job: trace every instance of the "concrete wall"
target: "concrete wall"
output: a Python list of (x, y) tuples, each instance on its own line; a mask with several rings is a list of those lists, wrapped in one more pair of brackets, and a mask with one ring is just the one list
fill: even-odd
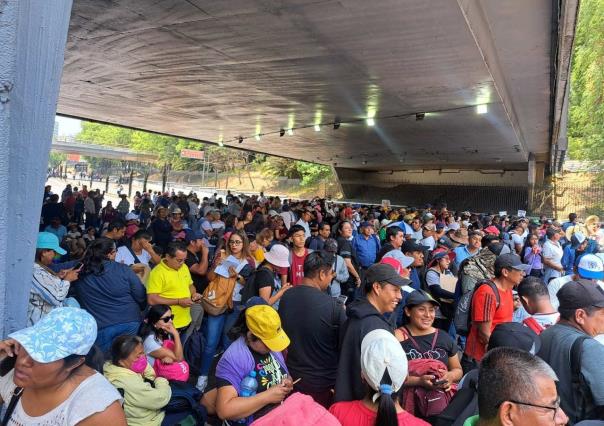
[(47, 165), (51, 142), (72, 0), (0, 0), (0, 299), (0, 335), (4, 336), (25, 325), (34, 254)]
[(394, 204), (416, 206), (427, 204), (446, 203), (452, 209), (479, 211), (493, 211), (526, 209), (528, 204), (527, 171), (467, 171), (463, 170), (447, 171), (432, 170), (418, 171), (368, 172), (350, 169), (336, 168), (337, 175), (346, 199), (356, 200), (373, 203), (379, 203), (384, 199), (388, 199)]

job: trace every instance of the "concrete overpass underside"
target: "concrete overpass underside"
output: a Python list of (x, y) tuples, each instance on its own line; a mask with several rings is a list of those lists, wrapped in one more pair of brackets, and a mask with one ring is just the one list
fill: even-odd
[[(565, 149), (565, 107), (568, 97), (567, 82), (577, 9), (577, 0), (388, 0), (369, 2), (365, 0), (153, 0), (74, 0), (70, 24), (58, 108), (60, 114), (200, 140), (334, 166), (346, 197), (375, 202), (385, 197), (396, 203), (447, 201), (451, 207), (525, 208), (530, 189), (556, 166)], [(294, 129), (293, 135), (280, 136), (280, 130)], [(505, 196), (493, 188), (508, 188)], [(374, 118), (375, 126), (369, 126), (365, 119)]]

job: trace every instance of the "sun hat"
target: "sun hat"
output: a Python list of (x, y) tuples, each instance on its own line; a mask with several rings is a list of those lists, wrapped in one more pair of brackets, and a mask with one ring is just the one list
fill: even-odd
[(60, 255), (65, 255), (67, 252), (60, 247), (58, 238), (55, 234), (48, 232), (39, 232), (37, 238), (36, 249), (51, 249)]
[(388, 251), (385, 255), (384, 253), (383, 259), (386, 258), (392, 258), (399, 262), (400, 264), (403, 268), (407, 268), (413, 264), (414, 260), (414, 258), (409, 256), (404, 255), (401, 250), (395, 249)]
[(288, 248), (281, 244), (275, 244), (269, 251), (265, 253), (265, 259), (271, 264), (279, 267), (286, 268), (290, 266), (289, 257), (289, 252)]
[(578, 265), (578, 271), (579, 275), (583, 278), (589, 279), (604, 280), (604, 264), (601, 258), (593, 254), (586, 254), (580, 258)]
[[(379, 391), (374, 397), (374, 401), (378, 398), (380, 394), (391, 394), (399, 390), (402, 386), (408, 374), (408, 365), (407, 358), (401, 345), (397, 340), (392, 333), (383, 329), (376, 329), (366, 334), (361, 343), (361, 374), (369, 386), (374, 390)], [(392, 384), (381, 385), (382, 380), (386, 371), (387, 371)]]
[(275, 309), (268, 305), (256, 305), (245, 309), (246, 324), (249, 330), (267, 346), (271, 351), (280, 352), (289, 346), (290, 342), (289, 338), (282, 328), (280, 318)]
[(33, 326), (11, 333), (8, 337), (17, 341), (35, 361), (42, 363), (48, 363), (63, 359), (70, 355), (87, 355), (96, 340), (97, 334), (97, 324), (94, 318), (85, 310), (72, 307), (59, 307), (51, 311)]
[(457, 230), (456, 230), (449, 238), (455, 242), (461, 244), (467, 245), (469, 241), (468, 238), (468, 232), (466, 228), (461, 228)]

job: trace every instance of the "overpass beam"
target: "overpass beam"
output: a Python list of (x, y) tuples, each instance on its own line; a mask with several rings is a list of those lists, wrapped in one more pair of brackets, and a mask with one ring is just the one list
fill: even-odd
[(26, 318), (37, 234), (42, 200), (41, 194), (45, 181), (64, 57), (72, 0), (0, 0), (0, 298), (0, 335), (5, 336), (9, 333), (26, 325)]

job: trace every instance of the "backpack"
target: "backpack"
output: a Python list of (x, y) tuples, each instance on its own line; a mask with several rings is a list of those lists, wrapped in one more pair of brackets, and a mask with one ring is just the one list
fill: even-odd
[(589, 385), (581, 372), (582, 349), (584, 340), (591, 339), (587, 336), (581, 336), (574, 341), (571, 347), (570, 355), (571, 383), (573, 398), (573, 404), (576, 409), (576, 418), (571, 418), (569, 422), (575, 423), (581, 420), (598, 419), (604, 418), (604, 413), (601, 407), (596, 407), (593, 398)]
[[(473, 375), (470, 371), (464, 380), (464, 387), (458, 388), (457, 392), (451, 400), (446, 408), (438, 415), (431, 419), (433, 426), (462, 426), (467, 419), (473, 415), (478, 414), (477, 383), (478, 374)], [(475, 374), (478, 370), (473, 370)]]
[(197, 388), (190, 384), (185, 382), (169, 382), (172, 393), (170, 400), (166, 406), (163, 409), (168, 417), (174, 414), (179, 417), (182, 416), (181, 420), (190, 415), (195, 419), (197, 425), (204, 425), (207, 417), (206, 409), (199, 402), (203, 394)]
[(183, 355), (189, 366), (190, 375), (195, 376), (199, 376), (201, 372), (200, 369), (202, 362), (203, 352), (205, 345), (205, 339), (201, 330), (195, 330), (187, 339), (184, 344), (183, 351)]
[(208, 285), (202, 294), (201, 303), (205, 312), (210, 315), (217, 316), (225, 312), (228, 308), (232, 308), (232, 296), (238, 278), (226, 278), (220, 275), (216, 274), (216, 276)]
[(245, 304), (251, 297), (258, 296), (258, 291), (255, 285), (256, 269), (252, 269), (248, 264), (240, 271), (240, 275), (245, 278), (245, 284), (240, 292), (241, 296), (241, 304)]
[(496, 300), (496, 309), (498, 309), (500, 305), (500, 296), (495, 283), (490, 280), (485, 280), (476, 284), (473, 290), (464, 294), (459, 300), (455, 309), (454, 324), (457, 334), (463, 336), (467, 336), (469, 333), (471, 325), (471, 308), (473, 295), (480, 286), (484, 285), (488, 285), (494, 293)]

